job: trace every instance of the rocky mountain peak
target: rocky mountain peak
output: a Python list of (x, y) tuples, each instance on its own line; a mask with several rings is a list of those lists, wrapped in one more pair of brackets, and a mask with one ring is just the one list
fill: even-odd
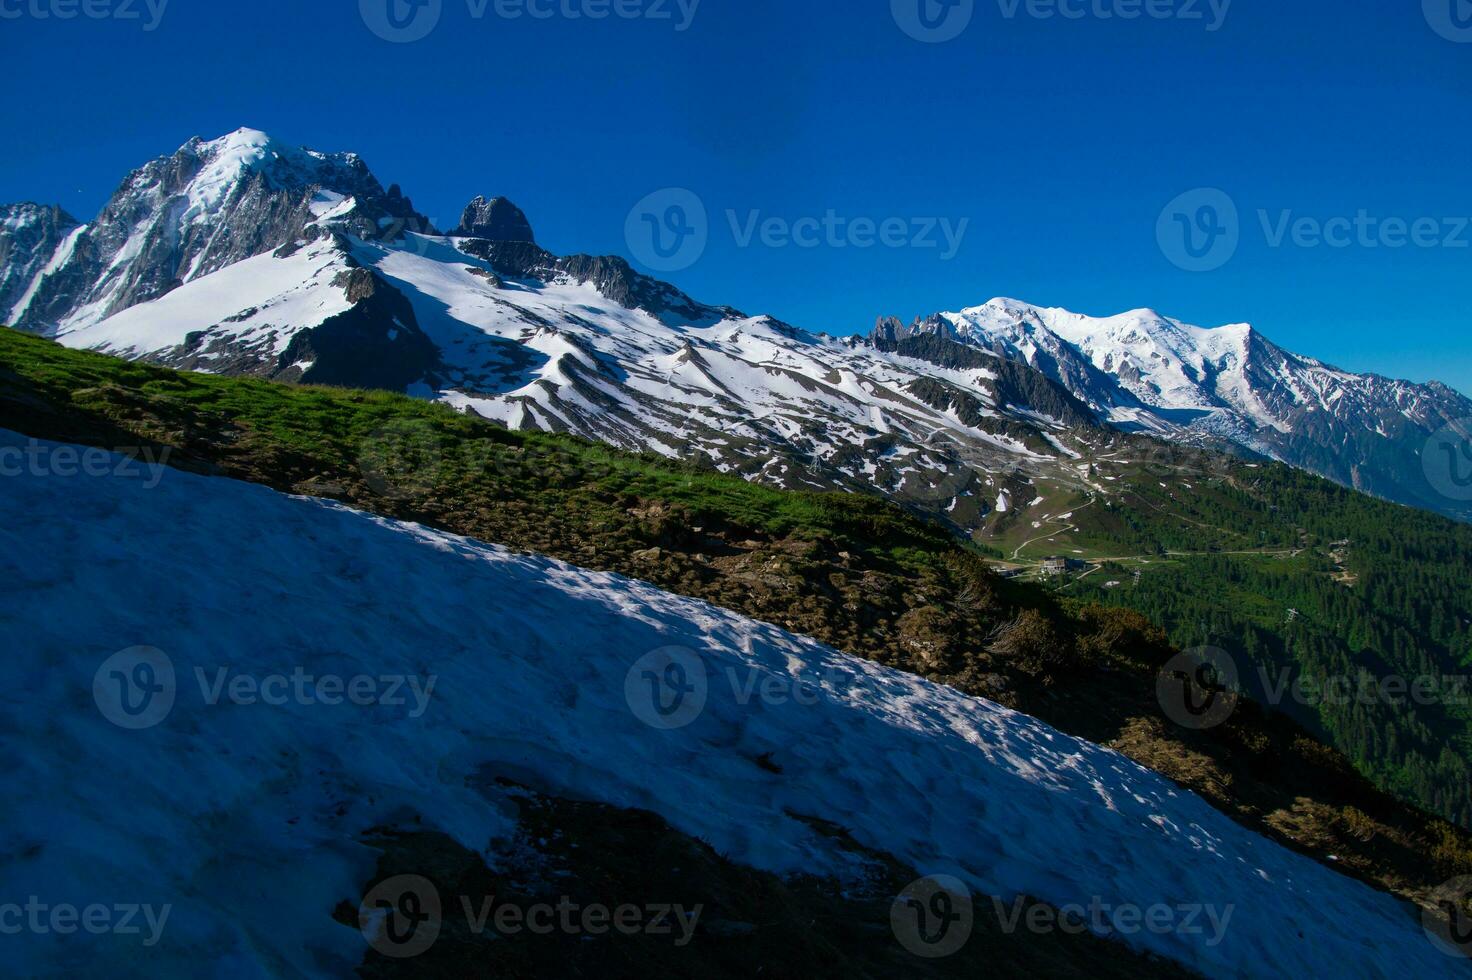
[(488, 199), (483, 196), (476, 196), (463, 211), (459, 225), (451, 233), (453, 237), (475, 238), (484, 240), (535, 243), (534, 235), (528, 220), (522, 210), (509, 200), (503, 197)]
[(0, 316), (30, 330), (48, 334), (99, 320), (170, 293), (179, 286), (243, 260), (318, 235), (325, 223), (363, 239), (398, 239), (405, 229), (433, 234), (433, 228), (396, 186), (387, 191), (356, 153), (327, 153), (284, 143), (257, 129), (243, 128), (212, 141), (194, 137), (170, 155), (158, 157), (129, 174), (98, 216), (73, 238), (53, 235), (26, 248), (30, 260), (0, 262), (14, 281), (0, 291)]

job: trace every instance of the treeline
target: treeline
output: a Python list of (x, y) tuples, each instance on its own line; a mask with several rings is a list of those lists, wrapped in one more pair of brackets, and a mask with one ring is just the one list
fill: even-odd
[[(1472, 825), (1472, 640), (1472, 527), (1357, 494), (1286, 467), (1232, 468), (1228, 476), (1167, 494), (1141, 488), (1139, 507), (1111, 508), (1112, 532), (1124, 547), (1132, 544), (1162, 558), (1147, 565), (1115, 565), (1070, 587), (1069, 594), (1137, 610), (1167, 630), (1173, 641), (1183, 647), (1211, 645), (1227, 649), (1237, 659), (1247, 693), (1315, 728), (1381, 787), (1466, 827)], [(1166, 557), (1166, 552), (1223, 551), (1297, 549), (1284, 555), (1181, 555)]]

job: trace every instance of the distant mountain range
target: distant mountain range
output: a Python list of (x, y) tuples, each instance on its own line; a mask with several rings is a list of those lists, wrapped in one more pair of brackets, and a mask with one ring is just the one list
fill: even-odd
[(477, 197), (449, 233), (437, 231), (395, 184), (385, 189), (358, 156), (307, 151), (245, 128), (215, 141), (195, 140), (131, 173), (94, 221), (83, 225), (57, 207), (24, 204), (0, 207), (0, 317), (65, 344), (192, 369), (302, 381), (390, 388), (442, 400), (513, 427), (571, 431), (625, 447), (707, 459), (717, 468), (784, 486), (877, 490), (907, 500), (973, 533), (1009, 511), (1041, 474), (1107, 493), (1089, 471), (1089, 457), (1104, 451), (1150, 452), (1131, 432), (1274, 458), (1385, 498), (1472, 520), (1472, 503), (1442, 493), (1423, 470), (1421, 455), (1431, 437), (1448, 426), (1471, 436), (1472, 401), (1447, 387), (1352, 374), (1283, 350), (1244, 324), (1203, 330), (1142, 310), (1102, 320), (1004, 299), (910, 323), (884, 318), (867, 338), (836, 338), (698, 301), (612, 257), (556, 256), (538, 247), (528, 218), (508, 200)]

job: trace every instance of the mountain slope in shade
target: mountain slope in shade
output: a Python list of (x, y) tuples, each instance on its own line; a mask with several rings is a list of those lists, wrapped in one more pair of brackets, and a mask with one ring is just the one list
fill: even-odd
[[(0, 865), (0, 891), (78, 904), (140, 902), (172, 907), (160, 944), (140, 952), (136, 936), (42, 935), (10, 951), (18, 974), (57, 973), (104, 964), (127, 975), (145, 955), (151, 973), (193, 969), (205, 958), (242, 975), (346, 975), (363, 956), (363, 938), (332, 915), (374, 872), (373, 838), (393, 830), (441, 832), (494, 864), (516, 827), (517, 809), (499, 777), (560, 797), (650, 810), (739, 863), (773, 872), (856, 879), (866, 870), (831, 828), (910, 867), (955, 875), (980, 894), (1030, 895), (1054, 905), (1212, 905), (1226, 929), (1127, 931), (1115, 938), (1211, 975), (1467, 976), (1467, 962), (1442, 955), (1424, 935), (1414, 909), (1254, 835), (1158, 775), (1028, 717), (650, 586), (312, 500), (176, 471), (132, 477), (59, 479), (22, 474), (10, 488), (16, 508), (38, 518), (7, 529), (0, 621), (30, 637), (12, 658), (26, 691), (0, 741), (15, 770), (1, 814), (14, 857)], [(246, 703), (207, 695), (222, 669), (228, 677), (369, 677), (412, 677), (400, 703)], [(706, 698), (683, 728), (647, 725), (638, 683), (650, 652), (679, 646)], [(107, 692), (109, 657), (134, 642), (157, 649), (151, 681), (174, 692), (169, 710), (144, 706), (150, 726), (126, 731), (105, 719), (122, 708)], [(789, 688), (806, 679), (817, 697), (749, 698), (746, 692)], [(0, 432), (0, 446), (24, 446), (18, 436)]]
[(980, 306), (924, 318), (906, 327), (893, 320), (880, 321), (874, 336), (890, 338), (929, 335), (956, 340), (1033, 367), (1064, 386), (1114, 426), (1180, 439), (1223, 439), (1377, 496), (1469, 519), (1472, 508), (1435, 491), (1422, 476), (1421, 454), (1430, 438), (1445, 427), (1472, 425), (1472, 400), (1438, 382), (1420, 384), (1345, 371), (1280, 348), (1245, 323), (1204, 329), (1143, 309), (1101, 319), (1004, 298)]

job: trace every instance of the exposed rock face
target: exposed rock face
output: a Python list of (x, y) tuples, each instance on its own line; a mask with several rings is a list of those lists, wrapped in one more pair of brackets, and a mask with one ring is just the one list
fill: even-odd
[(522, 210), (506, 198), (498, 197), (489, 200), (479, 195), (464, 209), (459, 226), (450, 234), (455, 237), (478, 238), (490, 241), (534, 243), (535, 239), (529, 222)]
[(433, 230), (396, 186), (386, 191), (356, 154), (328, 154), (287, 146), (257, 131), (243, 129), (215, 141), (192, 139), (171, 156), (159, 158), (129, 175), (96, 219), (81, 230), (67, 257), (41, 279), (24, 308), (15, 310), (17, 326), (49, 334), (66, 324), (93, 322), (138, 304), (156, 299), (183, 284), (249, 257), (287, 245), (306, 235), (308, 227), (327, 214), (362, 238), (395, 237), (405, 231)]
[(730, 307), (702, 304), (669, 284), (637, 272), (624, 260), (616, 256), (575, 255), (559, 257), (529, 242), (504, 242), (477, 240), (458, 243), (462, 252), (487, 261), (499, 275), (508, 278), (546, 282), (560, 276), (567, 276), (580, 283), (591, 283), (602, 295), (628, 309), (644, 311), (658, 318), (673, 318), (688, 321), (714, 321), (745, 316)]
[[(1099, 424), (1091, 409), (1061, 385), (1022, 363), (1011, 361), (958, 342), (939, 332), (917, 332), (900, 326), (898, 319), (880, 319), (871, 341), (877, 349), (920, 360), (946, 368), (985, 371), (992, 376), (985, 384), (995, 404), (1018, 410), (1032, 410), (1071, 426), (1089, 426)], [(975, 426), (974, 412), (961, 411), (960, 418)]]
[(28, 203), (0, 206), (0, 323), (14, 323), (45, 272), (75, 240), (79, 223), (59, 207)]

